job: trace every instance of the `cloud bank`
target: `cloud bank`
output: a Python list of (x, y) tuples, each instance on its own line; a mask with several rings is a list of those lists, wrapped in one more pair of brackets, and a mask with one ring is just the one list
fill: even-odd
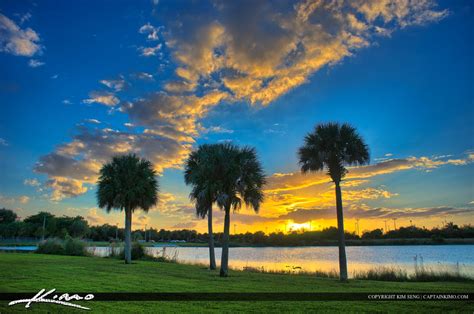
[[(435, 3), (429, 0), (411, 1), (405, 0), (329, 1), (315, 0), (292, 3), (273, 1), (215, 1), (206, 5), (200, 2), (178, 8), (160, 2), (154, 12), (163, 25), (158, 27), (148, 23), (138, 29), (150, 44), (138, 48), (142, 56), (161, 59), (163, 49), (169, 52), (174, 70), (172, 77), (162, 82), (163, 89), (126, 102), (116, 93), (123, 92), (124, 80), (102, 80), (101, 83), (113, 91), (92, 92), (82, 103), (105, 105), (126, 116), (130, 127), (126, 132), (107, 128), (79, 128), (71, 142), (60, 145), (52, 152), (40, 158), (34, 170), (49, 176), (48, 186), (53, 190), (53, 198), (60, 199), (85, 193), (88, 185), (95, 182), (100, 165), (117, 153), (135, 152), (151, 160), (159, 171), (180, 166), (199, 135), (206, 132), (226, 132), (218, 128), (207, 130), (200, 125), (200, 120), (221, 102), (245, 101), (253, 105), (268, 105), (289, 91), (307, 82), (314, 73), (323, 68), (340, 62), (362, 48), (370, 46), (379, 36), (386, 36), (397, 30), (439, 21), (449, 13), (445, 10), (438, 10)], [(15, 37), (28, 38), (31, 48), (26, 53), (31, 55), (41, 50), (34, 32), (13, 27), (10, 22), (8, 34), (23, 34)], [(392, 167), (415, 167), (414, 163), (423, 163), (428, 161), (394, 161)], [(151, 80), (154, 76), (137, 70), (137, 78)], [(279, 186), (272, 189), (288, 190), (297, 183), (288, 182), (286, 186)], [(381, 191), (367, 191), (368, 194), (389, 195)]]

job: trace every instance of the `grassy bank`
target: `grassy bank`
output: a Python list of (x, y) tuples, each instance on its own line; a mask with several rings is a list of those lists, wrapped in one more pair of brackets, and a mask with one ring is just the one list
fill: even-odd
[[(332, 278), (317, 278), (313, 276), (303, 275), (296, 276), (279, 274), (266, 274), (249, 272), (231, 271), (229, 278), (220, 278), (217, 271), (210, 271), (203, 267), (170, 263), (161, 263), (150, 261), (139, 261), (127, 266), (117, 259), (59, 256), (33, 254), (0, 253), (0, 269), (9, 271), (2, 271), (1, 292), (36, 292), (43, 288), (49, 289), (54, 288), (60, 291), (115, 292), (344, 292), (398, 292), (402, 293), (419, 292), (473, 292), (474, 286), (471, 282), (438, 282), (434, 283), (422, 282), (385, 282), (365, 280), (352, 280), (348, 283), (342, 283)], [(474, 304), (466, 302), (427, 301), (379, 302), (373, 301), (337, 302), (212, 302), (98, 302), (88, 301), (87, 306), (98, 312), (204, 312), (225, 311), (232, 312), (239, 311), (270, 312), (344, 311), (356, 312), (365, 311), (446, 311), (450, 310), (470, 312), (474, 311)], [(55, 311), (68, 309), (56, 305), (34, 304), (28, 311)], [(2, 301), (0, 312), (19, 312), (28, 310), (21, 306), (5, 307), (8, 302)]]

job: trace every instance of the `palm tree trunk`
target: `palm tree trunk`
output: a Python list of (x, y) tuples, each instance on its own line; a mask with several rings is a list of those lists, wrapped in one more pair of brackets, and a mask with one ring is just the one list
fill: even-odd
[(337, 217), (338, 227), (339, 257), (340, 279), (342, 281), (347, 281), (348, 276), (347, 269), (347, 261), (345, 248), (345, 244), (344, 225), (343, 214), (342, 195), (339, 181), (335, 181), (336, 199)]
[(216, 267), (215, 253), (214, 244), (213, 228), (212, 219), (212, 205), (211, 205), (208, 211), (208, 225), (209, 245), (209, 249), (210, 265), (210, 269), (215, 271)]
[(131, 209), (126, 208), (125, 211), (125, 252), (124, 250), (125, 256), (125, 263), (130, 265), (131, 261), (131, 231), (132, 217), (132, 213)]
[(230, 219), (230, 206), (227, 206), (225, 209), (224, 231), (222, 242), (222, 254), (221, 258), (220, 275), (222, 277), (227, 277), (228, 275), (228, 267), (229, 245), (229, 241)]

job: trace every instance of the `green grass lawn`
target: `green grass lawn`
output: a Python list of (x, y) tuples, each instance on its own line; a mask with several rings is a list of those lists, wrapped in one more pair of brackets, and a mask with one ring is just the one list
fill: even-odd
[[(347, 283), (341, 283), (334, 279), (325, 279), (304, 275), (266, 274), (237, 271), (231, 271), (228, 278), (220, 278), (217, 271), (210, 271), (204, 267), (151, 261), (138, 261), (126, 266), (122, 261), (106, 258), (59, 256), (24, 253), (0, 253), (0, 267), (1, 271), (0, 292), (28, 292), (35, 293), (44, 288), (48, 290), (54, 288), (62, 292), (187, 292), (398, 292), (402, 293), (419, 292), (474, 292), (474, 284), (470, 282), (436, 282), (432, 283), (410, 282), (385, 282), (362, 280), (352, 280)], [(382, 312), (444, 312), (449, 311), (473, 313), (474, 307), (473, 302), (457, 301), (363, 301), (283, 302), (279, 301), (239, 302), (166, 302), (162, 301), (148, 302), (90, 302), (81, 303), (96, 312), (118, 313), (127, 312), (137, 313), (146, 312), (233, 312), (250, 311), (259, 313), (266, 312), (312, 312), (316, 311), (353, 312), (369, 311)], [(1, 302), (0, 313), (23, 312), (42, 312), (79, 311), (57, 305), (33, 304), (30, 309), (25, 309), (23, 305), (8, 306), (6, 301)]]

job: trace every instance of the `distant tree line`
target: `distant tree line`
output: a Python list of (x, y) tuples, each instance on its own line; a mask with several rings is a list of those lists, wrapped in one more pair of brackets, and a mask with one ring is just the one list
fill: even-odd
[[(90, 226), (84, 218), (80, 216), (73, 217), (63, 216), (59, 217), (47, 212), (42, 212), (28, 217), (21, 221), (13, 211), (8, 209), (0, 209), (0, 239), (27, 238), (33, 238), (39, 241), (42, 237), (49, 238), (53, 237), (63, 239), (68, 236), (93, 241), (104, 241), (111, 242), (124, 240), (124, 229), (108, 224)], [(230, 234), (230, 241), (233, 245), (278, 246), (293, 246), (314, 245), (337, 240), (337, 227), (329, 227), (319, 231), (294, 231), (286, 234), (282, 232), (274, 232), (267, 235), (262, 231), (234, 234)], [(470, 225), (459, 226), (451, 222), (446, 224), (441, 228), (436, 227), (431, 229), (421, 228), (415, 226), (403, 227), (383, 233), (382, 229), (375, 229), (371, 231), (365, 231), (360, 237), (353, 232), (345, 232), (346, 240), (400, 239), (430, 238), (434, 240), (454, 238), (474, 238), (474, 227)], [(133, 231), (132, 235), (133, 241), (144, 240), (157, 242), (182, 241), (198, 243), (208, 243), (208, 234), (186, 229), (178, 230), (170, 230), (150, 228), (146, 230), (142, 229)], [(224, 233), (214, 233), (216, 244), (220, 245)]]

